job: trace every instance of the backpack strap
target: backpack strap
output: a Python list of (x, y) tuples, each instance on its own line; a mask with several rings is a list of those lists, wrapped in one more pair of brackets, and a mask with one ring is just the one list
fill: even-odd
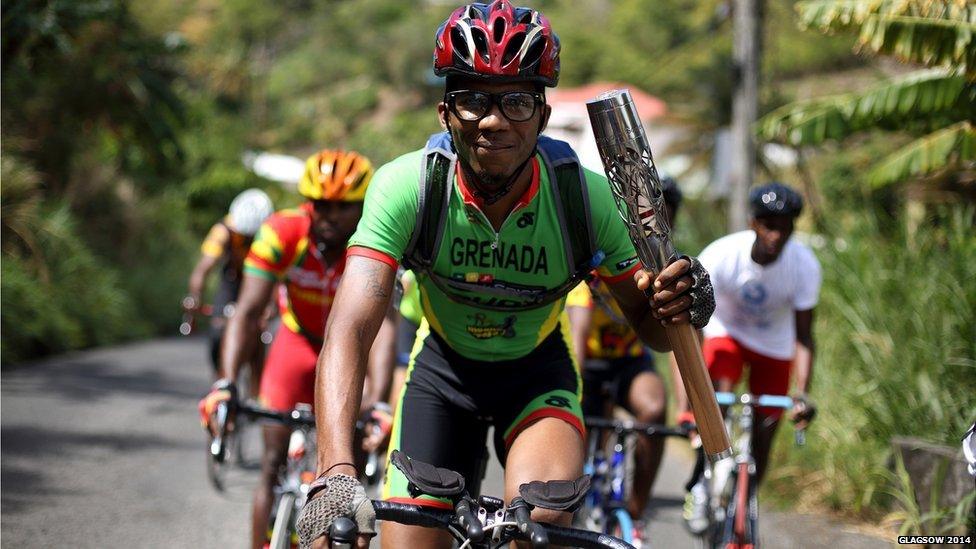
[(605, 256), (602, 251), (596, 249), (586, 178), (576, 154), (567, 143), (549, 138), (541, 135), (538, 141), (538, 149), (545, 162), (557, 207), (557, 213), (567, 255), (569, 271), (575, 277), (582, 271), (584, 275), (597, 266)]
[(435, 255), (442, 240), (446, 211), (452, 194), (451, 175), (455, 171), (456, 158), (450, 136), (446, 131), (430, 136), (422, 156), (421, 174), (419, 180), (418, 205), (415, 228), (403, 256), (402, 262), (405, 267), (418, 272), (429, 273), (432, 268)]
[[(453, 190), (451, 179), (457, 160), (449, 133), (443, 132), (430, 137), (423, 153), (418, 197), (417, 222), (401, 261), (405, 267), (425, 275), (453, 301), (492, 310), (507, 311), (543, 307), (560, 299), (586, 277), (606, 256), (601, 250), (596, 250), (585, 177), (576, 154), (567, 143), (543, 136), (539, 136), (537, 149), (542, 156), (556, 205), (556, 210), (566, 252), (570, 276), (567, 281), (555, 288), (545, 289), (508, 284), (503, 287), (468, 282), (441, 276), (433, 271), (435, 256), (441, 245), (448, 206)], [(461, 292), (470, 292), (495, 297), (493, 306), (484, 300), (467, 298)]]

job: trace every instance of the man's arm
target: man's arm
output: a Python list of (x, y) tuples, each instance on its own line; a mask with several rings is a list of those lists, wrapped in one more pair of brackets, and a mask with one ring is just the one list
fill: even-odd
[[(656, 278), (644, 271), (638, 271), (633, 279), (627, 278), (608, 285), (611, 294), (635, 331), (642, 340), (653, 349), (662, 352), (671, 351), (671, 345), (663, 324), (674, 325), (688, 322), (690, 318), (688, 309), (693, 300), (685, 293), (692, 287), (693, 281), (687, 274), (690, 264), (687, 259), (679, 259), (666, 267)], [(644, 291), (653, 288), (653, 293), (650, 298), (644, 296)]]
[(382, 261), (352, 254), (348, 259), (327, 323), (324, 346), (318, 360), (316, 372), (315, 409), (317, 426), (318, 464), (320, 474), (332, 467), (331, 474), (344, 473), (355, 478), (358, 474), (351, 465), (332, 466), (341, 463), (353, 463), (355, 424), (360, 407), (369, 350), (387, 314), (395, 280), (395, 269)]
[(369, 358), (367, 376), (369, 382), (360, 408), (364, 410), (370, 408), (378, 402), (384, 401), (389, 391), (396, 357), (396, 323), (398, 314), (395, 308), (391, 306), (388, 310), (371, 348)]
[(812, 329), (814, 309), (795, 311), (795, 320), (797, 344), (796, 355), (794, 361), (794, 368), (797, 391), (804, 396), (808, 391), (812, 377), (815, 347)]
[(188, 286), (188, 295), (194, 299), (194, 309), (201, 305), (201, 297), (206, 283), (206, 279), (209, 274), (218, 263), (219, 258), (211, 256), (203, 253), (191, 273)]
[(260, 344), (259, 336), (264, 315), (275, 286), (275, 281), (265, 277), (248, 274), (244, 274), (234, 314), (230, 317), (223, 336), (221, 351), (221, 374), (225, 378), (235, 382), (242, 363), (254, 355), (254, 346)]
[(573, 348), (576, 358), (577, 364), (581, 366), (585, 363), (587, 350), (588, 335), (591, 327), (592, 319), (592, 309), (584, 306), (579, 306), (573, 305), (566, 308), (569, 319)]

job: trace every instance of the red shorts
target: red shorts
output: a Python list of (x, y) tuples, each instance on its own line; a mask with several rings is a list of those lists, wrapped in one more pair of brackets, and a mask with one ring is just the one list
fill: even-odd
[[(744, 366), (748, 362), (750, 369), (748, 384), (749, 392), (753, 394), (784, 395), (788, 393), (792, 361), (771, 358), (747, 349), (731, 337), (718, 337), (714, 338), (706, 338), (703, 345), (703, 354), (710, 377), (714, 381), (720, 379), (730, 379), (736, 385), (742, 377)], [(783, 409), (760, 407), (759, 412), (766, 416), (778, 419), (783, 414)]]
[(316, 363), (321, 347), (313, 344), (305, 337), (292, 331), (282, 324), (276, 333), (266, 361), (261, 380), (259, 398), (264, 406), (277, 411), (291, 411), (297, 403), (314, 404), (314, 387)]

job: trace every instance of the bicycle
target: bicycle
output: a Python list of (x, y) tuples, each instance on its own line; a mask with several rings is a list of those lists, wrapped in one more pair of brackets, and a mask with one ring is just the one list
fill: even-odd
[[(393, 451), (390, 462), (402, 472), (408, 481), (408, 489), (413, 497), (428, 495), (450, 499), (454, 510), (434, 508), (371, 499), (378, 520), (394, 521), (402, 524), (447, 530), (459, 545), (459, 549), (497, 549), (517, 540), (529, 541), (534, 548), (545, 548), (551, 544), (590, 549), (610, 548), (617, 549), (634, 549), (631, 545), (610, 535), (533, 521), (529, 515), (535, 507), (569, 512), (578, 507), (589, 488), (589, 477), (585, 475), (574, 481), (537, 481), (521, 485), (517, 496), (506, 506), (503, 500), (489, 496), (472, 497), (465, 489), (464, 479), (459, 473), (411, 459), (400, 451)], [(350, 519), (343, 517), (336, 520), (330, 529), (329, 534), (332, 549), (347, 549), (355, 546), (357, 532), (355, 523)]]
[[(305, 501), (309, 486), (316, 476), (315, 418), (310, 404), (298, 403), (290, 412), (280, 412), (267, 409), (247, 401), (235, 403), (223, 402), (218, 404), (215, 414), (216, 433), (211, 442), (208, 458), (208, 468), (212, 483), (216, 477), (222, 481), (223, 457), (226, 452), (227, 419), (232, 409), (237, 418), (247, 417), (259, 421), (270, 421), (291, 427), (286, 461), (274, 490), (274, 499), (269, 523), (271, 527), (269, 547), (273, 549), (287, 549), (298, 542), (295, 520)], [(372, 451), (362, 458), (366, 465), (362, 479), (365, 485), (373, 487), (382, 483), (382, 468), (379, 464), (378, 451)], [(356, 425), (357, 432), (362, 434), (377, 427), (371, 417), (371, 411), (366, 411)]]
[[(627, 443), (632, 436), (671, 436), (687, 438), (689, 432), (685, 429), (668, 427), (663, 425), (641, 423), (629, 420), (619, 420), (596, 416), (588, 416), (584, 418), (589, 436), (587, 458), (583, 473), (591, 475), (591, 486), (576, 517), (576, 522), (585, 528), (613, 535), (629, 543), (633, 543), (634, 519), (626, 509), (628, 466), (632, 463), (633, 445)], [(613, 433), (613, 444), (608, 456), (604, 444), (599, 443), (602, 439), (601, 432)]]
[[(250, 418), (243, 415), (236, 424), (233, 432), (229, 433), (224, 443), (230, 449), (236, 465), (244, 469), (252, 469), (259, 460), (260, 437), (255, 430), (251, 429)], [(198, 317), (213, 318), (216, 313), (225, 322), (234, 312), (234, 302), (229, 303), (217, 313), (211, 304), (204, 304), (195, 309), (191, 308), (194, 301), (188, 297), (182, 300), (183, 313), (178, 332), (184, 337), (192, 336), (196, 330)], [(253, 365), (250, 360), (241, 366), (237, 382), (238, 393), (246, 398), (256, 397), (260, 382), (260, 374), (263, 369), (263, 364)], [(260, 335), (260, 346), (256, 351), (254, 360), (262, 361), (274, 337), (270, 321), (263, 329)], [(212, 477), (211, 480), (219, 491), (223, 489), (221, 481)], [(213, 332), (210, 337), (215, 337)]]
[[(756, 417), (754, 408), (758, 406), (791, 410), (795, 403), (791, 397), (782, 395), (758, 395), (717, 392), (716, 399), (719, 405), (729, 407), (725, 415), (726, 427), (732, 437), (735, 456), (706, 466), (702, 478), (703, 491), (706, 498), (706, 516), (709, 522), (708, 528), (697, 538), (702, 547), (730, 549), (756, 549), (759, 545), (758, 516), (758, 491), (755, 460), (751, 450), (752, 436)], [(805, 446), (805, 429), (795, 429), (795, 445)]]

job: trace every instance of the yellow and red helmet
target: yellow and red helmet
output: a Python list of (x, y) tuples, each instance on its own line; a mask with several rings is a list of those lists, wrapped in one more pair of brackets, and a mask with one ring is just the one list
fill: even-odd
[(375, 170), (369, 160), (357, 152), (325, 149), (308, 158), (304, 174), (298, 185), (298, 192), (306, 199), (347, 202), (360, 202), (364, 200), (366, 189)]

